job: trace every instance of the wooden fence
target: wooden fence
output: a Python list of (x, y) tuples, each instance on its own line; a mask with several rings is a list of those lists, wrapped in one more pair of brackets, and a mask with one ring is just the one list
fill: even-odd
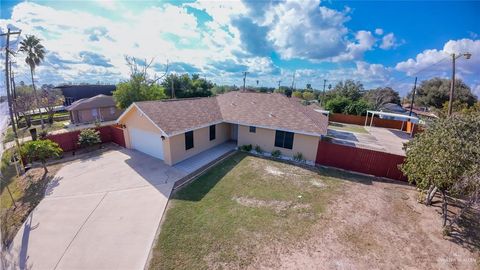
[[(410, 132), (413, 125), (411, 122), (405, 122), (396, 120), (384, 119), (374, 117), (372, 126), (379, 127), (389, 128), (394, 129), (400, 129), (403, 127), (404, 131)], [(366, 117), (364, 116), (353, 115), (339, 114), (333, 114), (333, 113), (329, 115), (329, 121), (350, 124), (361, 125), (365, 125), (365, 121)], [(414, 129), (414, 134), (421, 131), (418, 124), (415, 124)], [(368, 118), (367, 125), (369, 125), (372, 117), (370, 115)]]
[(396, 180), (407, 181), (407, 179), (399, 169), (398, 166), (404, 162), (405, 157), (398, 155), (382, 152), (372, 150), (340, 145), (323, 141), (320, 141), (318, 147), (316, 161), (317, 164), (339, 168), (347, 170)]
[[(75, 150), (79, 148), (78, 143), (78, 136), (81, 130), (77, 130), (79, 131), (75, 131), (64, 133), (48, 135), (47, 139), (51, 140), (59, 144), (60, 147), (65, 151), (70, 151)], [(94, 129), (99, 131), (102, 143), (109, 142), (113, 142), (125, 148), (125, 141), (123, 131), (120, 127), (113, 125), (109, 126), (105, 126)]]

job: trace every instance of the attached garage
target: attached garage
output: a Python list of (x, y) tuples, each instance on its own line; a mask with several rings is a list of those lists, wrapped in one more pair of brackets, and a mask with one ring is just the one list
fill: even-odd
[(127, 131), (129, 131), (130, 142), (131, 148), (140, 151), (149, 155), (164, 160), (163, 142), (160, 135), (158, 133), (146, 131), (136, 128), (131, 128)]

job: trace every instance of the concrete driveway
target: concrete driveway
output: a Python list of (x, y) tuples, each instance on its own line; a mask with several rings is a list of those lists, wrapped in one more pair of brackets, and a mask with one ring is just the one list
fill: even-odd
[(15, 237), (9, 253), (17, 268), (27, 269), (143, 269), (171, 191), (175, 181), (183, 177), (186, 173), (166, 165), (162, 161), (133, 150), (122, 149), (107, 152), (102, 155), (71, 163), (62, 168), (51, 183), (44, 198), (27, 219), (24, 225)]

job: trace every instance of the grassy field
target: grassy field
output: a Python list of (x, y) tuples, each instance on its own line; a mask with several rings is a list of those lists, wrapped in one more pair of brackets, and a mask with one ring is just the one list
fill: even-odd
[(368, 132), (363, 126), (357, 125), (349, 124), (334, 122), (329, 122), (329, 126), (327, 126), (331, 129), (343, 131), (345, 131), (357, 133), (368, 133)]
[(332, 175), (280, 162), (249, 156), (243, 153), (236, 153), (233, 157), (229, 158), (213, 168), (194, 182), (174, 194), (167, 211), (151, 264), (149, 269), (200, 269), (221, 267), (230, 268), (243, 268), (249, 265), (260, 247), (265, 243), (276, 241), (288, 243), (300, 240), (323, 213), (326, 202), (338, 191), (339, 183)]

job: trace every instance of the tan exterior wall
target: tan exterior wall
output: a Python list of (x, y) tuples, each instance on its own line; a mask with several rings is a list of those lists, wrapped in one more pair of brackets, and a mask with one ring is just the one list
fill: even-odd
[(311, 161), (315, 161), (316, 157), (318, 144), (320, 137), (306, 135), (295, 133), (294, 136), (293, 149), (288, 149), (276, 147), (274, 146), (275, 140), (275, 130), (260, 128), (256, 127), (256, 133), (249, 133), (249, 126), (239, 125), (238, 132), (238, 146), (246, 145), (250, 144), (254, 147), (258, 145), (265, 151), (270, 152), (274, 150), (280, 150), (283, 155), (291, 157), (298, 152), (302, 153), (305, 159)]
[[(123, 118), (119, 123), (125, 125), (124, 134), (126, 146), (127, 148), (131, 148), (130, 138), (128, 130), (134, 128), (140, 129), (146, 131), (157, 133), (161, 136), (161, 132), (151, 121), (147, 119), (147, 117), (140, 114), (134, 106)], [(165, 151), (165, 143), (164, 146), (164, 155), (167, 155)]]
[[(92, 113), (93, 109), (77, 110), (71, 111), (73, 117), (72, 121), (77, 124), (80, 123), (90, 123), (94, 122), (98, 119), (102, 121), (110, 121), (115, 120), (120, 116), (121, 112), (121, 110), (120, 110), (115, 107), (104, 107), (102, 108), (96, 108), (97, 114), (96, 118)], [(112, 115), (112, 112), (110, 108), (114, 108), (114, 112)]]
[(209, 127), (206, 127), (199, 129), (193, 131), (194, 137), (194, 147), (188, 150), (185, 150), (185, 137), (184, 133), (167, 138), (164, 142), (164, 160), (166, 164), (172, 165), (177, 163), (183, 160), (199, 153), (210, 148), (220, 144), (230, 139), (230, 125), (225, 123), (221, 123), (216, 125), (216, 139), (211, 141), (210, 142), (209, 135)]
[(99, 108), (101, 116), (102, 121), (110, 121), (115, 120), (119, 117), (122, 112), (121, 110), (113, 106), (114, 107), (105, 107)]

